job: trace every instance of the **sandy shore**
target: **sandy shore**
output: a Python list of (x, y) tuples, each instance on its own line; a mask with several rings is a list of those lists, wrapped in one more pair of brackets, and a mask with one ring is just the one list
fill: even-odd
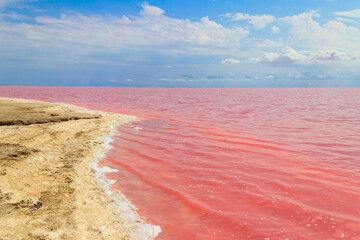
[(128, 116), (106, 113), (93, 112), (63, 104), (55, 104), (0, 98), (0, 240), (55, 239), (133, 239), (138, 238), (116, 207), (114, 202), (104, 192), (103, 185), (96, 180), (94, 170), (89, 166), (94, 158), (103, 151), (103, 136), (109, 133), (109, 126), (125, 121), (129, 118)]

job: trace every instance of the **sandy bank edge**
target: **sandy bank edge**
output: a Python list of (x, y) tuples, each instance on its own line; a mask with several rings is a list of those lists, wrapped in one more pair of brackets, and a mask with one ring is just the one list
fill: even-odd
[(103, 120), (102, 124), (106, 127), (106, 131), (102, 131), (102, 143), (92, 149), (91, 150), (91, 161), (86, 160), (88, 165), (90, 165), (93, 172), (88, 172), (87, 174), (96, 179), (106, 195), (111, 201), (113, 207), (118, 214), (119, 218), (125, 223), (125, 227), (132, 238), (137, 239), (154, 239), (161, 231), (160, 227), (151, 225), (145, 222), (145, 220), (137, 214), (136, 209), (126, 198), (121, 192), (112, 188), (111, 185), (115, 181), (107, 179), (103, 176), (108, 172), (118, 171), (107, 167), (101, 167), (97, 164), (105, 155), (106, 151), (113, 147), (109, 144), (114, 140), (111, 138), (116, 132), (116, 126), (123, 123), (136, 119), (136, 117), (119, 114), (87, 109), (79, 106), (63, 103), (55, 103), (19, 98), (6, 98), (0, 97), (0, 99), (16, 101), (16, 102), (33, 103), (48, 103), (56, 105), (62, 108), (74, 109), (76, 111), (101, 114), (103, 116)]

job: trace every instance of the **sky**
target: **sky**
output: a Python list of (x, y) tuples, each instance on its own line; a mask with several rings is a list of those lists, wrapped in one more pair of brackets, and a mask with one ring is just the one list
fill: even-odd
[(154, 0), (150, 1), (112, 0), (0, 0), (0, 85), (94, 86), (113, 87), (360, 87), (360, 0), (184, 0)]

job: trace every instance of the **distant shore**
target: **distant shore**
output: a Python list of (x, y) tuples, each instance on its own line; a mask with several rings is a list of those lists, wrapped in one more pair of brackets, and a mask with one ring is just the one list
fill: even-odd
[[(0, 240), (21, 239), (25, 240), (38, 239), (138, 239), (135, 228), (129, 226), (126, 217), (122, 216), (114, 201), (107, 196), (101, 183), (96, 180), (94, 171), (89, 164), (102, 152), (104, 147), (104, 140), (102, 136), (109, 134), (109, 127), (127, 120), (130, 116), (100, 112), (91, 111), (63, 104), (55, 104), (15, 99), (0, 98)], [(141, 219), (131, 219), (137, 221), (135, 225), (141, 223)]]

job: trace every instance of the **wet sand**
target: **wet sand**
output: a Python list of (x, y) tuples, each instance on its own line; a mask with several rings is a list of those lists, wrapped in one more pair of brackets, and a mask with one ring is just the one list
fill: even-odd
[(93, 112), (61, 104), (55, 104), (0, 98), (0, 240), (57, 239), (134, 239), (113, 201), (106, 196), (101, 184), (95, 179), (95, 175), (90, 165), (96, 155), (103, 151), (103, 136), (109, 133), (109, 126), (128, 120), (128, 116), (106, 113)]

